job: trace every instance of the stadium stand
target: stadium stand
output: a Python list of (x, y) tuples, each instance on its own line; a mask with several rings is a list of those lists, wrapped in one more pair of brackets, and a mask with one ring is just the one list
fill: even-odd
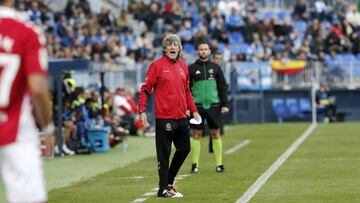
[[(148, 63), (161, 54), (161, 39), (170, 32), (177, 32), (183, 41), (184, 49), (182, 57), (189, 63), (194, 61), (197, 42), (204, 37), (211, 42), (211, 49), (214, 54), (217, 49), (223, 53), (225, 72), (232, 76), (232, 93), (242, 90), (236, 77), (241, 76), (249, 81), (249, 85), (259, 85), (252, 72), (246, 72), (246, 68), (239, 68), (239, 64), (244, 62), (256, 64), (263, 61), (271, 63), (274, 59), (283, 62), (291, 60), (304, 60), (307, 64), (300, 73), (287, 75), (266, 69), (267, 78), (259, 86), (274, 89), (309, 88), (314, 75), (317, 80), (333, 88), (345, 88), (354, 89), (360, 86), (360, 14), (354, 1), (339, 1), (335, 0), (317, 1), (304, 0), (260, 1), (221, 1), (208, 0), (204, 1), (174, 1), (170, 0), (150, 1), (131, 0), (127, 1), (105, 1), (112, 6), (102, 6), (104, 1), (72, 0), (62, 1), (40, 0), (36, 1), (24, 0), (16, 0), (16, 8), (45, 31), (49, 56), (53, 59), (62, 59), (70, 61), (76, 59), (90, 60), (93, 67), (98, 65), (103, 69), (120, 72), (110, 74), (114, 83), (110, 85), (102, 101), (109, 101), (104, 123), (112, 128), (113, 134), (125, 135), (129, 133), (129, 129), (122, 129), (121, 119), (112, 115), (112, 103), (113, 91), (120, 85), (126, 86), (128, 96), (136, 99), (133, 94), (144, 77)], [(287, 116), (310, 111), (308, 101), (301, 99), (295, 102), (284, 100), (282, 104), (273, 105), (274, 111), (281, 120)], [(96, 112), (91, 118), (96, 120), (96, 114), (103, 114), (100, 99), (90, 97), (99, 93), (100, 87), (92, 77), (90, 89), (83, 80), (77, 80), (79, 86), (84, 86), (86, 94), (84, 99), (91, 98)]]

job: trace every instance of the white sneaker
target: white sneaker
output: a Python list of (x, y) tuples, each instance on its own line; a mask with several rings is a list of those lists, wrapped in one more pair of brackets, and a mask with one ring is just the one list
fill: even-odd
[(183, 197), (183, 193), (182, 195), (181, 193), (177, 191), (177, 187), (176, 187), (175, 183), (172, 185), (168, 185), (170, 191), (174, 192), (176, 194), (172, 197), (175, 198), (179, 198)]
[(170, 189), (171, 190), (164, 189), (166, 190), (163, 190), (162, 194), (158, 194), (158, 197), (169, 198), (180, 198), (184, 196), (180, 193), (176, 192), (175, 191)]
[(54, 149), (54, 153), (55, 155), (63, 157), (64, 155), (64, 153), (63, 152), (59, 152), (61, 151), (59, 150), (58, 145), (55, 145)]
[(74, 155), (75, 153), (75, 152), (71, 150), (65, 145), (64, 144), (62, 148), (64, 153), (68, 155)]

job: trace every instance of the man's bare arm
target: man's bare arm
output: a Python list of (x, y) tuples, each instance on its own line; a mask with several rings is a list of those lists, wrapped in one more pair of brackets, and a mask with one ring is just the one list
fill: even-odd
[(43, 129), (47, 127), (52, 124), (52, 110), (50, 98), (47, 81), (45, 76), (40, 74), (33, 74), (29, 76), (28, 80), (30, 91), (29, 89), (31, 96), (32, 94), (33, 103), (37, 120), (41, 128)]

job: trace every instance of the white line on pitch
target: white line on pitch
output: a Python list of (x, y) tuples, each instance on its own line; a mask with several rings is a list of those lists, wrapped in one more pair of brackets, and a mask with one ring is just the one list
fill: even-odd
[(243, 195), (243, 196), (236, 201), (236, 203), (245, 203), (249, 201), (257, 192), (262, 186), (271, 176), (287, 159), (307, 138), (313, 131), (316, 127), (318, 125), (314, 124), (311, 124), (307, 129), (300, 137), (296, 139), (288, 149), (270, 166), (256, 181)]
[(240, 143), (232, 148), (228, 149), (225, 153), (226, 154), (231, 154), (244, 147), (251, 142), (249, 141), (251, 140), (244, 140), (244, 141)]
[(147, 198), (139, 198), (137, 199), (136, 199), (132, 202), (136, 203), (140, 202), (144, 202)]

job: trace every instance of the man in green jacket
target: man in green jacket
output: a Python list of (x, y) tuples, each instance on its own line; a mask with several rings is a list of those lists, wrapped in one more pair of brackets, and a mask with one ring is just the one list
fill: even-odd
[(222, 141), (220, 135), (220, 127), (222, 122), (222, 118), (221, 114), (229, 111), (227, 93), (228, 86), (227, 84), (220, 66), (210, 61), (209, 57), (211, 53), (209, 43), (204, 41), (197, 44), (198, 58), (194, 63), (189, 66), (190, 86), (193, 95), (194, 101), (200, 114), (203, 119), (200, 125), (192, 125), (193, 131), (191, 144), (192, 158), (192, 165), (191, 172), (195, 173), (199, 172), (200, 144), (200, 140), (202, 133), (205, 119), (210, 129), (210, 135), (213, 140), (213, 148), (216, 164), (216, 172), (224, 172), (224, 166), (222, 162)]

